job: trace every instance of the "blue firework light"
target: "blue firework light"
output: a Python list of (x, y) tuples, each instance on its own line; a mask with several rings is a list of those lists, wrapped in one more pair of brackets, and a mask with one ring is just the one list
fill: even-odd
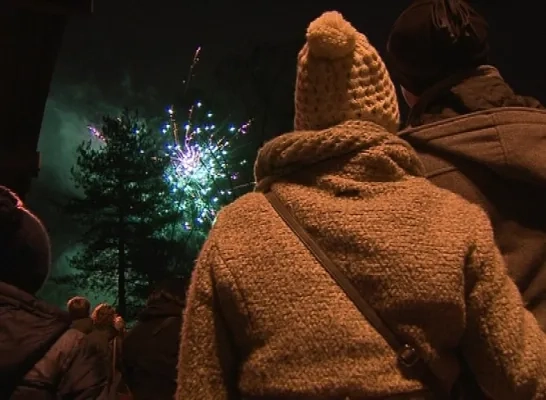
[[(181, 216), (178, 233), (195, 232), (202, 236), (206, 235), (216, 216), (219, 209), (252, 186), (252, 182), (242, 180), (241, 171), (248, 171), (250, 166), (240, 150), (248, 145), (249, 140), (245, 137), (251, 125), (251, 120), (239, 126), (225, 121), (218, 122), (215, 115), (200, 101), (196, 101), (180, 120), (173, 106), (167, 109), (166, 123), (161, 127), (161, 133), (166, 144), (166, 154), (171, 160), (165, 177), (171, 189), (172, 205)], [(199, 60), (201, 49), (199, 46), (194, 54), (187, 78), (184, 82), (187, 89)], [(101, 132), (93, 126), (88, 126), (89, 134), (103, 145), (107, 144)]]
[(245, 185), (240, 179), (240, 171), (249, 163), (245, 158), (241, 159), (237, 151), (242, 136), (246, 135), (250, 126), (250, 121), (240, 125), (225, 122), (217, 123), (214, 114), (206, 109), (202, 102), (198, 101), (190, 108), (184, 121), (179, 122), (173, 107), (168, 109), (168, 122), (163, 126), (162, 132), (167, 138), (167, 151), (171, 161), (166, 178), (172, 189), (174, 205), (183, 215), (183, 230), (192, 230), (197, 227), (201, 231), (212, 224), (220, 207), (233, 199), (239, 189)]

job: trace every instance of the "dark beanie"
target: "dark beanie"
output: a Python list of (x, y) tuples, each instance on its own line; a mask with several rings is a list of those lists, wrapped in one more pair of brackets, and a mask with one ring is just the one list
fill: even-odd
[(426, 89), (451, 76), (487, 63), (489, 50), (488, 37), (488, 27), (486, 21), (471, 7), (463, 0), (416, 0), (404, 11), (396, 21), (389, 36), (387, 48), (387, 62), (389, 70), (395, 79), (410, 92), (416, 95), (422, 94)]
[(38, 218), (25, 208), (19, 197), (7, 188), (0, 185), (0, 281), (10, 284), (33, 295), (42, 287), (49, 275), (51, 262), (49, 237), (44, 227)]

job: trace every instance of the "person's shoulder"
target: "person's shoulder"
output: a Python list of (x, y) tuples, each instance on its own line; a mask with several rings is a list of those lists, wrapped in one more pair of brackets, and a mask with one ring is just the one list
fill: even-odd
[(85, 340), (86, 334), (77, 329), (71, 328), (65, 331), (53, 346), (52, 349), (56, 348), (61, 351), (68, 349), (70, 350), (79, 345)]
[(222, 209), (218, 214), (213, 226), (213, 231), (225, 230), (227, 229), (231, 230), (235, 229), (236, 230), (258, 221), (265, 217), (267, 218), (271, 211), (267, 204), (269, 204), (262, 193), (258, 192), (251, 192), (240, 197), (230, 204), (222, 208)]
[(221, 212), (219, 213), (218, 220), (221, 220), (221, 218), (227, 216), (240, 215), (239, 213), (242, 211), (246, 211), (260, 205), (264, 203), (265, 198), (262, 192), (250, 192), (252, 193), (247, 193), (242, 196), (238, 198), (233, 202), (223, 208)]
[(422, 212), (427, 214), (431, 219), (444, 220), (446, 224), (453, 226), (459, 225), (463, 228), (478, 224), (487, 224), (486, 229), (490, 229), (489, 220), (485, 212), (479, 205), (471, 203), (458, 194), (446, 189), (437, 186), (425, 178), (413, 178), (410, 183), (411, 189), (411, 197), (408, 195), (406, 199), (411, 208), (418, 209)]
[(62, 370), (68, 365), (70, 365), (75, 356), (82, 350), (82, 346), (86, 347), (86, 335), (78, 330), (77, 329), (69, 328), (61, 335), (44, 356), (44, 358), (40, 361), (55, 360), (59, 363), (60, 370)]
[(98, 350), (90, 336), (76, 329), (70, 328), (62, 335), (54, 345), (52, 349), (56, 349), (59, 353), (63, 353), (67, 358), (76, 357), (79, 355), (83, 355), (86, 357), (92, 357), (98, 354)]

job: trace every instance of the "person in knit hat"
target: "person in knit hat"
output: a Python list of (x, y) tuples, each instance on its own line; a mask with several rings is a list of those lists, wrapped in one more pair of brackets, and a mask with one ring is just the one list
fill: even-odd
[(90, 308), (91, 306), (89, 301), (86, 297), (76, 296), (67, 301), (67, 310), (70, 316), (72, 322), (71, 327), (80, 331), (86, 334), (92, 333), (93, 328), (93, 322), (90, 316)]
[(45, 398), (98, 399), (104, 392), (106, 384), (106, 375), (100, 365), (100, 359), (85, 340), (85, 334), (75, 329), (69, 329), (71, 321), (68, 314), (37, 299), (34, 295), (43, 286), (49, 275), (51, 262), (49, 237), (40, 220), (26, 208), (20, 199), (6, 187), (0, 186), (0, 391), (0, 399), (40, 399)]
[(363, 34), (359, 33), (337, 12), (326, 12), (308, 26), (305, 44), (298, 57), (295, 130), (272, 139), (260, 149), (255, 165), (256, 191), (243, 196), (222, 210), (199, 255), (190, 284), (181, 335), (176, 399), (312, 399), (431, 398), (432, 386), (407, 373), (394, 352), (272, 207), (264, 193), (273, 192), (344, 273), (395, 333), (409, 343), (440, 377), (446, 394), (459, 378), (461, 354), (485, 392), (493, 399), (537, 399), (546, 397), (546, 338), (531, 315), (524, 309), (521, 297), (508, 275), (494, 242), (489, 221), (482, 211), (454, 194), (438, 188), (422, 177), (423, 167), (415, 151), (395, 134), (399, 116), (394, 88), (382, 60)]
[[(395, 88), (380, 56), (365, 36), (361, 34), (338, 14), (333, 13), (311, 23), (307, 32), (307, 43), (300, 52), (298, 58), (295, 101), (295, 130), (318, 130), (330, 127), (349, 120), (373, 121), (390, 132), (397, 132), (399, 123), (399, 112)], [(326, 17), (328, 24), (324, 23)]]
[(425, 174), (434, 184), (454, 192), (479, 205), (486, 211), (492, 222), (496, 241), (505, 259), (511, 277), (515, 280), (527, 306), (538, 319), (542, 329), (546, 331), (546, 217), (544, 209), (546, 202), (546, 112), (537, 100), (516, 94), (497, 69), (487, 64), (489, 51), (487, 22), (464, 0), (419, 0), (411, 3), (395, 22), (388, 41), (389, 69), (401, 85), (411, 111), (407, 122), (408, 128), (399, 134), (418, 151), (425, 168)]

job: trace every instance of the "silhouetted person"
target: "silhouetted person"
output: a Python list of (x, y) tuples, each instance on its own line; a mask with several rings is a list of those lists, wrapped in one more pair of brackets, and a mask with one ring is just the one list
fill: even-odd
[(77, 296), (70, 299), (67, 304), (67, 309), (70, 316), (72, 322), (71, 327), (80, 331), (88, 335), (93, 329), (93, 322), (90, 316), (90, 304), (88, 300), (83, 297)]
[(110, 395), (114, 395), (122, 385), (121, 366), (122, 338), (115, 325), (117, 314), (114, 307), (106, 303), (101, 303), (95, 307), (91, 315), (93, 323), (93, 330), (88, 336), (89, 343), (96, 348), (103, 356), (105, 363), (104, 367), (108, 370), (108, 391)]
[(27, 210), (17, 196), (4, 187), (0, 187), (0, 395), (0, 399), (23, 400), (75, 399), (82, 400), (97, 399), (106, 384), (106, 376), (100, 356), (86, 341), (86, 335), (75, 329), (70, 329), (70, 318), (67, 313), (36, 298), (35, 294), (48, 278), (50, 271), (50, 244), (46, 230), (37, 217)]
[(409, 144), (397, 136), (399, 114), (395, 88), (379, 54), (364, 36), (336, 12), (329, 12), (312, 22), (307, 29), (306, 42), (298, 56), (295, 101), (295, 130), (275, 137), (260, 149), (254, 167), (256, 190), (241, 197), (221, 210), (198, 257), (187, 296), (179, 354), (177, 400), (243, 399), (432, 399), (427, 379), (406, 373), (396, 352), (365, 317), (274, 208), (267, 196), (275, 196), (301, 224), (401, 341), (410, 344), (450, 389), (460, 377), (461, 358), (469, 365), (481, 386), (493, 400), (546, 399), (546, 337), (532, 315), (524, 308), (520, 294), (508, 276), (487, 216), (480, 208), (424, 179), (422, 162)]
[(542, 328), (546, 329), (546, 112), (536, 99), (517, 95), (495, 67), (488, 65), (489, 53), (488, 28), (485, 19), (463, 0), (422, 0), (414, 2), (402, 13), (393, 26), (388, 42), (389, 68), (402, 87), (405, 98), (411, 110), (408, 122), (409, 129), (401, 134), (418, 152), (426, 170), (426, 176), (436, 185), (454, 192), (479, 205), (486, 211), (492, 223), (496, 241), (504, 257), (511, 276), (516, 282), (528, 309), (534, 313)]
[(140, 314), (136, 326), (130, 330), (125, 339), (123, 350), (123, 359), (126, 381), (131, 390), (135, 400), (163, 400), (172, 399), (176, 391), (177, 365), (182, 317), (186, 287), (185, 281), (174, 279), (158, 284), (148, 298), (146, 307)]
[(115, 308), (110, 305), (105, 303), (101, 303), (95, 307), (91, 315), (91, 318), (93, 322), (93, 330), (88, 336), (89, 343), (103, 354), (107, 367), (111, 369), (112, 352), (112, 340), (117, 336), (117, 332), (114, 326), (114, 322), (116, 314)]

